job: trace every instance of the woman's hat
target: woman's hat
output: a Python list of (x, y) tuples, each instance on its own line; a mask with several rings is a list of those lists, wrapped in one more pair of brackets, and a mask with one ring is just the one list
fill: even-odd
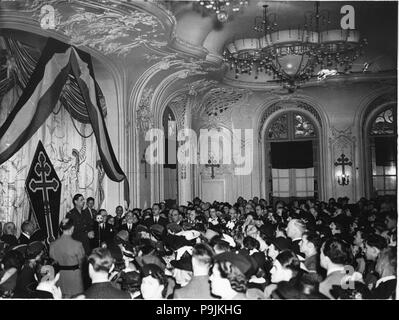
[(168, 230), (174, 234), (178, 233), (184, 229), (179, 225), (175, 223), (170, 223), (166, 226), (167, 230)]
[(234, 265), (235, 266), (245, 275), (249, 272), (252, 266), (251, 262), (243, 255), (242, 254), (238, 254), (234, 252), (228, 251), (229, 252), (224, 252), (215, 256), (214, 259), (215, 262), (220, 262), (227, 261)]
[(292, 250), (292, 244), (291, 240), (283, 237), (277, 237), (277, 238), (269, 240), (271, 244), (273, 244), (277, 250), (278, 249), (279, 251), (288, 250)]
[(128, 241), (129, 243), (129, 234), (127, 230), (123, 230), (119, 231), (116, 235), (117, 239), (122, 241), (123, 242), (127, 243)]
[(158, 240), (161, 237), (164, 231), (164, 227), (162, 225), (158, 224), (155, 224), (150, 227), (151, 234), (152, 233)]
[(26, 252), (28, 245), (26, 244), (20, 244), (22, 245), (11, 246), (10, 245), (9, 250), (15, 250), (21, 252), (19, 253), (23, 253), (22, 254), (25, 259), (26, 253)]
[(26, 258), (29, 259), (33, 259), (37, 257), (45, 248), (45, 246), (42, 242), (38, 241), (36, 241), (29, 244), (26, 249)]
[(193, 271), (192, 266), (192, 257), (190, 254), (186, 253), (178, 260), (172, 260), (170, 263), (174, 268), (189, 271)]
[(138, 233), (143, 232), (149, 232), (148, 228), (146, 226), (142, 225), (138, 225), (136, 228), (136, 232)]

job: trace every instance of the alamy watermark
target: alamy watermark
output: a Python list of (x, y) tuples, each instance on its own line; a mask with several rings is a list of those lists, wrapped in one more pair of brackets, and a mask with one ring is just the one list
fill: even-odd
[[(211, 164), (228, 165), (234, 165), (234, 173), (237, 175), (247, 175), (252, 172), (253, 164), (253, 141), (254, 133), (252, 129), (234, 129), (228, 132), (214, 129), (201, 129), (199, 138), (194, 130), (190, 129), (183, 129), (173, 134), (168, 133), (168, 138), (166, 143), (163, 129), (149, 129), (145, 135), (145, 140), (150, 143), (145, 152), (145, 159), (150, 165), (159, 164), (165, 164), (165, 144), (168, 144), (168, 150), (173, 150), (177, 141), (178, 146), (175, 160), (168, 155), (168, 164), (175, 164), (177, 163), (186, 165), (195, 164)], [(175, 152), (169, 152), (173, 155)], [(212, 154), (212, 159), (209, 158)]]

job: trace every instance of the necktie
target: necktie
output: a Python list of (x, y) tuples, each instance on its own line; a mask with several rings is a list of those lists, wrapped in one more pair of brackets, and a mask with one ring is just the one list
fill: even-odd
[(131, 224), (128, 224), (128, 230), (130, 233), (131, 229)]

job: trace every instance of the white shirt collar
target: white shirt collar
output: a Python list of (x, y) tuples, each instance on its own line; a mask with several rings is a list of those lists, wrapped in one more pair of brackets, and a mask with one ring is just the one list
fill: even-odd
[(30, 239), (30, 235), (24, 232), (20, 232), (27, 237), (29, 239)]
[(258, 251), (255, 247), (254, 249), (250, 250), (249, 254), (251, 255), (255, 253), (259, 252), (259, 249)]
[(391, 280), (396, 279), (396, 276), (393, 275), (389, 276), (383, 277), (378, 280), (377, 279), (376, 286), (375, 285), (376, 289), (379, 285), (380, 284), (383, 282), (385, 282)]
[(53, 294), (53, 285), (51, 285), (47, 282), (39, 282), (39, 284), (37, 286), (36, 290), (38, 290), (48, 292), (52, 294)]

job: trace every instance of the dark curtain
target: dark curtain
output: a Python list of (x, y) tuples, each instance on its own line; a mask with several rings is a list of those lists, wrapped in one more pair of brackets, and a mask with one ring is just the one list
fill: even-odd
[(271, 142), (271, 148), (272, 168), (278, 169), (303, 168), (310, 168), (314, 166), (313, 161), (313, 154), (312, 141), (297, 141), (293, 142)]
[(375, 145), (376, 163), (377, 166), (390, 166), (394, 161), (396, 164), (397, 154), (397, 141), (396, 137), (376, 137), (374, 141), (375, 141)]

